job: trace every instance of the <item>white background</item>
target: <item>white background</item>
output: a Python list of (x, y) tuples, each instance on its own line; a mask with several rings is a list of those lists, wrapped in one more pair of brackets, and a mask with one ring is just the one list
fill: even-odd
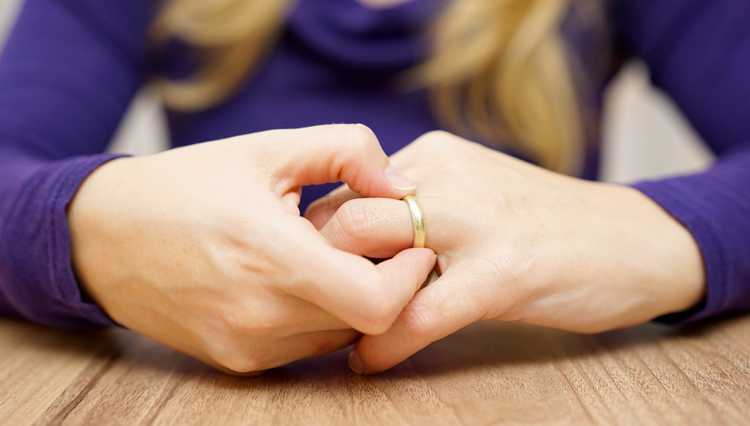
[[(602, 178), (607, 181), (628, 182), (646, 178), (653, 178), (697, 171), (707, 167), (713, 160), (712, 156), (689, 125), (667, 97), (651, 88), (646, 67), (639, 63), (632, 63), (621, 73), (608, 90), (605, 105), (602, 169)], [(118, 152), (127, 152), (140, 155), (152, 153), (166, 148), (168, 135), (162, 110), (157, 102), (147, 94), (141, 93), (135, 98), (108, 150)], [(10, 31), (22, 0), (0, 0), (0, 47)]]

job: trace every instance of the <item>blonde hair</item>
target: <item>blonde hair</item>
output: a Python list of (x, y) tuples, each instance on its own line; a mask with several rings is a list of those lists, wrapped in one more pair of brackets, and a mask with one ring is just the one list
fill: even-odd
[[(407, 80), (429, 89), (435, 116), (447, 129), (491, 143), (501, 143), (553, 170), (570, 173), (578, 172), (583, 156), (583, 120), (569, 59), (559, 28), (572, 0), (453, 0), (433, 23), (431, 30), (433, 53), (426, 61), (408, 74)], [(201, 53), (202, 62), (199, 73), (185, 81), (159, 80), (156, 86), (165, 104), (176, 110), (195, 111), (215, 106), (230, 97), (249, 76), (276, 40), (292, 0), (170, 0), (153, 26), (155, 40), (160, 44), (175, 36)]]

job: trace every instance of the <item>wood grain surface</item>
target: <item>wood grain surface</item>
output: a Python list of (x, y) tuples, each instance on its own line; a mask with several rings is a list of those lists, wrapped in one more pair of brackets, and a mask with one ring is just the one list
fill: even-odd
[(59, 331), (12, 319), (0, 319), (0, 425), (83, 425), (392, 425), (585, 425), (589, 424), (624, 425), (750, 425), (750, 315), (681, 329), (652, 324), (602, 334), (586, 336), (518, 324), (480, 322), (432, 345), (389, 372), (367, 377), (353, 375), (346, 366), (346, 351), (293, 363), (255, 378), (229, 377), (147, 338), (125, 330)]

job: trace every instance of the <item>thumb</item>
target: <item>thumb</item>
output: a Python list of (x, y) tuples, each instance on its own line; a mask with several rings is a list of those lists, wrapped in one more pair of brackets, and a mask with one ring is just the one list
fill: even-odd
[(301, 186), (337, 182), (341, 181), (347, 183), (352, 190), (366, 197), (399, 198), (415, 192), (416, 185), (392, 165), (372, 130), (362, 124), (336, 124), (289, 130), (281, 130), (285, 135), (274, 143), (273, 149), (278, 151), (277, 176), (284, 179), (289, 188)]

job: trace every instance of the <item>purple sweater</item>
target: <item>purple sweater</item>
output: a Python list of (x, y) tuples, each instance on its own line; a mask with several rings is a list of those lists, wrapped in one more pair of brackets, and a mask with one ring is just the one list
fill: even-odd
[[(72, 270), (66, 207), (86, 175), (114, 156), (102, 154), (133, 95), (154, 71), (178, 74), (190, 69), (189, 52), (176, 46), (155, 60), (149, 52), (146, 34), (154, 14), (153, 2), (144, 0), (27, 0), (0, 60), (0, 313), (59, 327), (111, 325), (112, 321), (95, 305), (83, 301)], [(720, 314), (750, 310), (750, 21), (750, 3), (746, 0), (620, 0), (609, 11), (615, 37), (608, 41), (644, 59), (651, 68), (654, 83), (671, 96), (721, 160), (705, 173), (635, 185), (690, 229), (702, 251), (707, 270), (708, 294), (704, 304), (667, 320), (690, 322)], [(418, 62), (426, 54), (418, 34), (440, 6), (437, 0), (416, 0), (390, 9), (372, 10), (352, 0), (301, 0), (291, 15), (284, 35), (258, 74), (233, 99), (214, 109), (194, 114), (167, 112), (174, 147), (268, 129), (297, 127), (336, 122), (362, 122), (374, 129), (389, 155), (436, 126), (422, 92), (405, 93), (395, 89), (391, 79)], [(583, 65), (597, 41), (570, 30)], [(301, 208), (330, 189), (331, 185), (305, 189)], [(583, 178), (596, 178), (596, 148), (590, 151)]]

